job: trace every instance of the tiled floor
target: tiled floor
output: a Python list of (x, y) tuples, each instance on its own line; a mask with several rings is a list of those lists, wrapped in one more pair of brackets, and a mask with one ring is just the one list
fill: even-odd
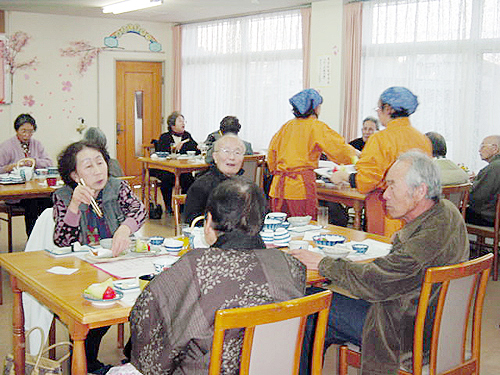
[[(498, 354), (500, 350), (500, 316), (499, 312), (500, 298), (500, 281), (494, 282), (490, 280), (486, 296), (483, 319), (481, 355), (481, 375), (495, 375), (500, 374), (500, 358)], [(4, 301), (0, 308), (0, 357), (2, 361), (6, 354), (12, 351), (12, 295), (8, 278), (5, 272), (2, 272)], [(123, 356), (116, 344), (116, 327), (113, 327), (105, 336), (101, 345), (100, 354), (100, 360), (106, 363), (119, 364)], [(169, 236), (173, 235), (173, 228), (172, 217), (166, 217), (164, 213), (162, 220), (152, 220), (147, 222), (142, 231), (145, 236), (158, 235)], [(14, 251), (23, 251), (26, 239), (23, 217), (16, 217), (14, 227)], [(327, 375), (336, 374), (336, 351), (333, 346), (326, 354), (325, 365), (323, 373)], [(5, 252), (7, 242), (6, 233), (6, 225), (2, 223), (0, 233), (0, 248)], [(58, 322), (57, 329), (57, 341), (67, 340), (67, 330)], [(126, 339), (129, 332), (126, 328)], [(356, 373), (355, 369), (352, 373)]]

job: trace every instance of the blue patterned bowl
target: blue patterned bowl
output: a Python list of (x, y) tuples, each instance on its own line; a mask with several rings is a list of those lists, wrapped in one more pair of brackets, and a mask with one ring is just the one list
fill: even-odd
[(344, 243), (346, 239), (346, 237), (340, 235), (330, 234), (322, 234), (313, 237), (313, 240), (317, 246), (321, 249), (321, 248), (326, 246), (330, 247), (335, 245), (337, 244)]

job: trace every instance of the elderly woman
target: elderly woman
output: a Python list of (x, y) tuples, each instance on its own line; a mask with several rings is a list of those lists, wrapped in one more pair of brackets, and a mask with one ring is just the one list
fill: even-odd
[[(96, 127), (91, 127), (87, 129), (84, 135), (83, 140), (94, 143), (98, 145), (102, 148), (107, 150), (107, 140), (105, 135), (103, 131)], [(109, 167), (109, 175), (113, 177), (120, 177), (124, 176), (124, 172), (119, 163), (116, 159), (110, 158), (108, 163)]]
[(290, 100), (295, 118), (282, 126), (272, 139), (269, 148), (267, 162), (273, 177), (270, 193), (272, 210), (285, 212), (290, 216), (304, 216), (309, 215), (316, 217), (317, 198), (316, 191), (316, 176), (314, 170), (317, 166), (321, 153), (325, 153), (329, 159), (340, 164), (354, 163), (357, 151), (351, 146), (346, 144), (343, 138), (326, 124), (318, 119), (323, 98), (315, 89), (306, 89), (293, 96)]
[[(68, 246), (77, 241), (83, 244), (95, 243), (104, 238), (112, 238), (112, 252), (115, 257), (128, 248), (130, 241), (130, 235), (139, 229), (145, 222), (145, 208), (143, 204), (132, 192), (128, 184), (124, 181), (108, 176), (108, 166), (109, 156), (104, 148), (94, 143), (83, 141), (70, 144), (58, 157), (58, 170), (66, 186), (59, 189), (53, 194), (55, 227), (54, 232), (54, 243), (59, 246)], [(111, 367), (106, 366), (97, 359), (100, 342), (109, 327), (104, 327), (90, 330), (85, 343), (88, 373), (103, 374)], [(93, 197), (102, 211), (103, 217), (99, 217), (90, 205)]]
[(362, 127), (362, 137), (352, 140), (349, 144), (358, 150), (362, 151), (369, 137), (377, 131), (379, 130), (379, 122), (376, 118), (372, 117), (367, 117), (363, 120)]
[[(207, 163), (213, 163), (213, 153), (214, 149), (213, 144), (219, 139), (223, 136), (227, 134), (231, 134), (238, 135), (241, 129), (241, 125), (238, 118), (234, 116), (226, 116), (221, 120), (220, 125), (220, 129), (208, 135), (204, 143), (209, 146), (207, 153), (207, 155), (205, 159)], [(252, 155), (253, 151), (251, 143), (245, 141), (241, 141), (245, 144), (245, 155)]]
[(185, 222), (190, 223), (197, 217), (204, 214), (208, 198), (213, 189), (222, 182), (233, 176), (243, 174), (242, 166), (244, 159), (245, 145), (235, 134), (227, 134), (217, 140), (214, 144), (214, 150), (213, 155), (215, 163), (207, 172), (199, 176), (190, 187), (187, 194), (184, 210)]
[[(189, 132), (185, 131), (185, 120), (183, 115), (178, 112), (173, 112), (167, 119), (167, 123), (169, 131), (161, 135), (159, 140), (155, 144), (155, 151), (167, 152), (185, 154), (189, 151), (195, 151), (198, 155), (200, 152), (197, 147), (197, 142), (194, 140)], [(175, 175), (164, 170), (150, 169), (150, 175), (156, 177), (161, 180), (161, 190), (167, 212), (172, 212), (171, 202), (172, 190), (175, 183)], [(180, 181), (182, 191), (187, 192), (194, 179), (190, 173), (181, 174)]]
[[(215, 312), (220, 309), (252, 306), (282, 301), (303, 296), (305, 290), (306, 270), (302, 263), (285, 253), (275, 249), (266, 249), (259, 234), (265, 216), (265, 198), (257, 186), (241, 178), (235, 177), (218, 185), (208, 199), (204, 230), (206, 242), (210, 244), (210, 249), (194, 249), (187, 253), (170, 268), (164, 271), (153, 279), (138, 298), (130, 316), (132, 350), (131, 363), (143, 374), (207, 374), (209, 365)], [(221, 374), (239, 374), (239, 348), (242, 342), (237, 330), (226, 335)]]
[[(11, 172), (20, 160), (26, 158), (31, 158), (35, 160), (34, 168), (45, 168), (54, 164), (45, 150), (41, 142), (32, 138), (33, 135), (37, 129), (37, 125), (35, 120), (30, 114), (20, 114), (14, 122), (14, 127), (16, 135), (0, 144), (0, 173), (7, 173)], [(17, 201), (11, 203), (21, 205), (25, 211), (25, 217), (26, 233), (29, 236), (39, 215), (47, 208), (52, 206), (51, 198), (34, 198), (30, 199), (24, 199), (17, 203)]]
[(386, 172), (395, 161), (399, 155), (411, 149), (418, 149), (430, 156), (432, 155), (431, 143), (427, 137), (412, 126), (408, 117), (415, 112), (418, 105), (417, 97), (409, 89), (402, 87), (390, 87), (383, 92), (378, 100), (377, 112), (380, 122), (386, 128), (370, 136), (356, 165), (357, 173), (348, 174), (344, 171), (336, 171), (330, 178), (334, 183), (349, 182), (351, 187), (356, 188), (360, 192), (368, 195), (365, 202), (368, 232), (390, 236), (402, 227), (402, 221), (394, 220), (386, 216), (382, 195), (384, 186), (383, 181)]

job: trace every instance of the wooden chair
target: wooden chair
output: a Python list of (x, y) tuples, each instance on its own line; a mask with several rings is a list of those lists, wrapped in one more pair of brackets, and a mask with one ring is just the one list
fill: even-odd
[(263, 188), (264, 167), (266, 155), (262, 154), (254, 154), (252, 155), (245, 155), (243, 165), (244, 172), (243, 176), (256, 183), (259, 187)]
[(472, 187), (471, 183), (463, 183), (465, 184), (453, 185), (448, 185), (442, 186), (442, 196), (447, 199), (451, 201), (455, 204), (462, 214), (463, 218), (465, 219), (467, 204), (468, 204), (470, 188)]
[(187, 194), (177, 194), (179, 195), (174, 194), (172, 196), (174, 219), (175, 231), (175, 235), (177, 236), (181, 235), (181, 220), (182, 222), (180, 211), (180, 206), (185, 204)]
[[(13, 239), (12, 237), (13, 233), (12, 222), (12, 218), (18, 216), (24, 216), (25, 212), (24, 208), (17, 204), (8, 204), (4, 201), (0, 201), (0, 213), (4, 213), (8, 216), (5, 218), (0, 216), (0, 220), (7, 222), (8, 230), (8, 251), (9, 253), (13, 251)], [(35, 164), (35, 159), (31, 158), (22, 158), (17, 163), (17, 167), (24, 166), (29, 166), (34, 168)], [(0, 299), (0, 305), (1, 303), (1, 297)]]
[[(479, 374), (480, 346), (481, 324), (483, 303), (490, 270), (493, 258), (493, 254), (488, 254), (482, 257), (451, 266), (429, 268), (426, 272), (422, 287), (415, 321), (412, 369), (400, 369), (399, 375), (419, 375), (423, 373), (432, 375), (441, 374), (453, 375)], [(436, 284), (440, 286), (438, 302), (435, 311), (431, 341), (430, 358), (429, 365), (423, 366), (423, 355), (424, 325), (432, 291)], [(361, 367), (361, 353), (348, 348), (346, 344), (340, 347), (339, 360), (339, 375), (346, 375), (348, 366)], [(466, 339), (470, 333), (470, 340)], [(469, 330), (469, 320), (471, 325)]]
[(219, 375), (223, 349), (224, 334), (227, 329), (244, 328), (243, 347), (241, 353), (240, 374), (298, 374), (303, 340), (307, 316), (318, 312), (313, 351), (312, 374), (319, 375), (322, 371), (323, 351), (326, 328), (331, 300), (331, 291), (326, 291), (312, 295), (278, 303), (250, 307), (221, 310), (216, 312), (209, 375)]
[[(500, 194), (498, 194), (496, 198), (496, 213), (493, 227), (482, 226), (478, 225), (470, 224), (466, 224), (468, 233), (476, 236), (476, 241), (471, 241), (472, 243), (476, 243), (480, 248), (485, 247), (491, 247), (493, 254), (494, 258), (493, 263), (493, 280), (496, 281), (498, 280), (498, 262), (499, 242), (500, 220)], [(493, 242), (491, 245), (486, 244), (485, 239), (487, 238), (492, 238)]]
[(9, 253), (13, 251), (13, 232), (12, 221), (13, 217), (20, 216), (24, 216), (25, 212), (24, 208), (22, 206), (15, 204), (8, 204), (3, 201), (0, 204), (0, 213), (6, 214), (6, 217), (0, 217), (0, 220), (7, 222), (8, 251)]

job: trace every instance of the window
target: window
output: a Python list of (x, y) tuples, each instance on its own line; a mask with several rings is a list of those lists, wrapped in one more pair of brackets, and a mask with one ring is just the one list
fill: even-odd
[(204, 141), (209, 133), (218, 129), (223, 116), (232, 115), (238, 117), (242, 126), (240, 137), (252, 143), (254, 150), (266, 148), (275, 132), (287, 121), (292, 118), (291, 109), (287, 99), (302, 89), (302, 28), (300, 10), (289, 11), (185, 25), (182, 29), (182, 111), (189, 123), (188, 131), (192, 133), (198, 142)]
[(406, 86), (418, 96), (420, 105), (415, 114), (411, 116), (411, 123), (422, 132), (437, 131), (446, 138), (448, 149), (448, 157), (458, 163), (463, 163), (476, 172), (486, 164), (478, 157), (478, 148), (484, 136), (500, 133), (496, 124), (500, 98), (496, 90), (500, 83), (500, 0), (377, 0), (363, 3), (363, 44), (360, 119), (372, 114), (372, 110), (383, 90), (391, 86)]

